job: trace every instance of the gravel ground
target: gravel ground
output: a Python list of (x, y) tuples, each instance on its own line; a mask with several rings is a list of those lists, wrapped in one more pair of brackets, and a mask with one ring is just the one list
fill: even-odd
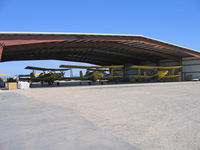
[(119, 150), (123, 149), (128, 150), (138, 150), (133, 146), (126, 142), (105, 132), (98, 128), (91, 122), (87, 120), (77, 113), (70, 109), (52, 105), (47, 104), (42, 102), (35, 99), (28, 98), (18, 94), (9, 92), (10, 93), (0, 93), (0, 150), (67, 150), (65, 149), (74, 150)]
[[(40, 119), (47, 119), (57, 123), (55, 127), (60, 126), (65, 119), (62, 113), (69, 114), (71, 110), (74, 114), (74, 116), (66, 119), (68, 123), (75, 116), (79, 118), (76, 124), (80, 124), (77, 128), (80, 126), (86, 126), (89, 135), (94, 129), (98, 131), (99, 139), (94, 137), (90, 137), (90, 141), (100, 141), (100, 143), (96, 142), (96, 145), (100, 145), (109, 140), (112, 144), (106, 148), (111, 149), (117, 149), (113, 146), (119, 144), (119, 149), (128, 149), (131, 145), (131, 149), (158, 150), (200, 150), (200, 82), (181, 82), (177, 83), (159, 83), (137, 84), (110, 85), (77, 87), (38, 88), (26, 90), (18, 90), (10, 92), (0, 92), (1, 95), (7, 94), (1, 102), (0, 111), (1, 115), (0, 122), (7, 122), (0, 125), (0, 132), (4, 131), (3, 136), (0, 135), (0, 139), (4, 144), (7, 142), (13, 141), (18, 138), (12, 136), (12, 132), (14, 132), (20, 128), (20, 121), (27, 117), (25, 113), (26, 112), (31, 110), (30, 105), (36, 102), (40, 104), (33, 106), (39, 110), (44, 112), (42, 113), (32, 111), (28, 117), (37, 119), (37, 117), (46, 116)], [(30, 133), (34, 128), (34, 131), (40, 131), (45, 132), (46, 128), (36, 129), (38, 122), (31, 121), (24, 125)], [(48, 131), (50, 135), (54, 135), (56, 137), (50, 139), (51, 143), (54, 143), (61, 135), (47, 126)], [(25, 97), (23, 101), (12, 97), (6, 102), (7, 98), (11, 94)], [(21, 119), (15, 120), (12, 115), (19, 111)], [(77, 133), (73, 133), (73, 136), (79, 137), (79, 134), (85, 134), (81, 131)], [(22, 107), (17, 112), (15, 107), (12, 105), (18, 105)], [(93, 126), (90, 132), (90, 126), (79, 119), (84, 120)], [(107, 137), (102, 143), (100, 139), (105, 137)], [(82, 145), (78, 141), (76, 145)], [(21, 109), (26, 111), (21, 113)], [(51, 108), (52, 112), (47, 111)], [(14, 125), (10, 127), (11, 122)], [(32, 138), (30, 135), (26, 138)], [(68, 130), (63, 133), (67, 134)], [(5, 135), (8, 131), (9, 135)], [(46, 142), (46, 146), (48, 146), (48, 142)], [(30, 142), (29, 145), (34, 144)], [(10, 108), (8, 110), (4, 108)], [(2, 117), (2, 111), (4, 115)]]

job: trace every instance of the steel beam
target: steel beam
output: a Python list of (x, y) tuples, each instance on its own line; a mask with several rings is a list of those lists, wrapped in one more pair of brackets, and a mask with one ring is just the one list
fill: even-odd
[(137, 39), (132, 40), (134, 41), (132, 42), (144, 43), (146, 44), (155, 46), (165, 48), (171, 50), (173, 50), (181, 52), (195, 57), (200, 58), (200, 53), (196, 51), (188, 49), (189, 48), (186, 48), (174, 45), (164, 42), (152, 39), (146, 38), (148, 37), (144, 37), (139, 40)]
[(5, 43), (8, 46), (12, 46), (28, 44), (39, 43), (46, 43), (58, 41), (86, 40), (87, 41), (108, 41), (118, 42), (116, 41), (123, 42), (132, 42), (143, 43), (154, 46), (168, 49), (172, 51), (176, 50), (177, 51), (184, 53), (188, 55), (193, 56), (200, 58), (200, 53), (186, 48), (174, 45), (164, 42), (142, 36), (122, 35), (114, 35), (94, 34), (85, 34), (67, 33), (69, 34), (63, 33), (0, 33), (0, 41)]
[(80, 51), (82, 53), (90, 53), (92, 52), (104, 54), (109, 54), (111, 55), (125, 58), (139, 61), (151, 61), (153, 60), (145, 57), (137, 56), (139, 55), (130, 54), (131, 51), (123, 52), (123, 50), (115, 49), (111, 49), (113, 48), (108, 49), (100, 47), (96, 48), (84, 47), (53, 47), (48, 50), (50, 50), (54, 51), (55, 49), (59, 51), (70, 51), (68, 50), (69, 48), (72, 52), (75, 51)]
[(4, 44), (2, 43), (0, 43), (0, 63), (2, 59), (3, 50)]
[[(65, 42), (60, 42), (62, 43), (63, 43), (63, 46), (68, 47), (89, 47), (96, 48), (100, 47), (104, 46), (102, 47), (115, 48), (120, 48), (125, 50), (129, 50), (142, 53), (145, 53), (158, 56), (164, 58), (174, 60), (179, 62), (180, 60), (180, 58), (176, 56), (172, 56), (172, 55), (161, 52), (159, 52), (147, 49), (134, 47), (135, 46), (129, 46), (122, 43), (112, 42), (114, 41), (108, 42), (107, 41), (101, 42), (97, 42), (81, 43), (83, 42), (75, 43), (68, 43), (67, 41)], [(59, 44), (61, 43), (59, 42), (58, 42), (56, 43)]]
[[(123, 50), (126, 52), (126, 51), (133, 52), (128, 55), (131, 57), (133, 57), (133, 59), (139, 59), (142, 61), (146, 60), (149, 61), (149, 58), (148, 60), (144, 58), (137, 58), (134, 56), (134, 51), (139, 57), (142, 53), (144, 54), (148, 54), (151, 56), (155, 56), (159, 58), (157, 59), (161, 59), (164, 58), (174, 60), (179, 62), (180, 61), (180, 57), (171, 55), (163, 52), (160, 52), (148, 49), (140, 48), (128, 45), (114, 41), (68, 41), (64, 41), (60, 42), (41, 43), (33, 44), (21, 45), (15, 46), (11, 46), (7, 47), (6, 52), (7, 56), (14, 55), (14, 53), (19, 54), (22, 52), (29, 52), (33, 51), (31, 52), (40, 53), (44, 48), (46, 52), (47, 50), (47, 56), (48, 54), (48, 50), (50, 54), (53, 48), (54, 49), (58, 49), (62, 47), (62, 49), (75, 48), (90, 48), (96, 50), (97, 53), (101, 53), (99, 52), (102, 51), (97, 49), (105, 49), (102, 53), (114, 55), (120, 55), (127, 58), (127, 53), (123, 53), (122, 49)], [(107, 48), (113, 50), (106, 51)], [(118, 51), (118, 49), (121, 49), (121, 52)], [(57, 59), (55, 53), (55, 58), (53, 59)], [(36, 56), (38, 56), (37, 53)]]

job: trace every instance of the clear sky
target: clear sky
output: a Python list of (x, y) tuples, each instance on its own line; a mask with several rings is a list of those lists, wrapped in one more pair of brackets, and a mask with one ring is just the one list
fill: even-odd
[[(0, 32), (63, 32), (86, 33), (102, 33), (125, 34), (131, 34), (142, 35), (186, 47), (197, 50), (200, 50), (200, 0), (0, 0)], [(23, 69), (25, 66), (30, 65), (45, 67), (57, 67), (61, 64), (75, 64), (71, 62), (57, 61), (52, 60), (48, 61), (17, 61), (0, 63), (0, 74), (5, 73), (13, 75), (21, 73), (27, 73), (31, 72)]]

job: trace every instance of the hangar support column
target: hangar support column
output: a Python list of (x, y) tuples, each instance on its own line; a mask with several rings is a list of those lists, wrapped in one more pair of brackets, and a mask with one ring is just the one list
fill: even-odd
[(128, 80), (127, 71), (127, 65), (125, 63), (123, 70), (123, 75), (124, 81), (127, 81)]
[[(179, 81), (183, 81), (184, 79), (183, 75), (182, 71), (183, 73), (183, 68), (181, 66), (180, 71), (180, 76)], [(182, 62), (182, 58), (180, 58), (179, 65), (182, 66), (184, 64)]]
[(4, 44), (2, 43), (0, 43), (0, 62), (1, 62), (3, 50)]

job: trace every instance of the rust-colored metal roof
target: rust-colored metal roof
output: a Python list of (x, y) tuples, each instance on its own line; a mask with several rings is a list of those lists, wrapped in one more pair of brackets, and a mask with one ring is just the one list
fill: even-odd
[(162, 59), (169, 59), (179, 61), (183, 57), (195, 56), (200, 58), (200, 53), (197, 51), (182, 47), (172, 44), (160, 41), (142, 36), (136, 35), (126, 35), (104, 34), (96, 34), (62, 33), (0, 33), (0, 61), (30, 60), (44, 60), (51, 59), (84, 62), (100, 65), (106, 65), (129, 64), (140, 64), (141, 61), (146, 61), (157, 62)]

